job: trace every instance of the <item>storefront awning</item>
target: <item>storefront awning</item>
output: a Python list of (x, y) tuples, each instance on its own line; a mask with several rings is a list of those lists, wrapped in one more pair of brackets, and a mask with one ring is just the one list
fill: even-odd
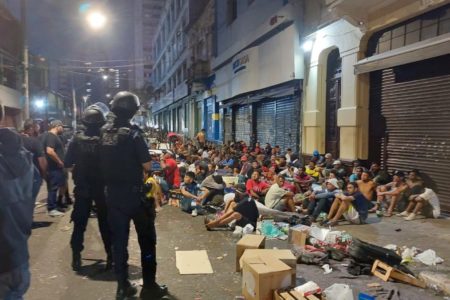
[(429, 39), (383, 53), (358, 61), (355, 65), (355, 74), (361, 74), (384, 69), (406, 64), (431, 58), (443, 55), (450, 53), (450, 33)]

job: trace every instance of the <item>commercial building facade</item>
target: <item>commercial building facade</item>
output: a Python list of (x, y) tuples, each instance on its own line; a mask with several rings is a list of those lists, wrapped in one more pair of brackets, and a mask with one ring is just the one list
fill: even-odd
[(152, 74), (152, 81), (155, 91), (155, 96), (152, 102), (153, 123), (163, 130), (179, 132), (191, 137), (195, 136), (195, 131), (199, 126), (198, 108), (195, 103), (198, 96), (204, 89), (194, 84), (194, 75), (193, 67), (195, 63), (188, 39), (189, 35), (189, 29), (194, 25), (205, 10), (209, 1), (205, 0), (199, 1), (187, 1), (173, 0), (167, 1), (154, 44), (154, 53), (155, 61)]
[[(309, 56), (304, 87), (305, 93), (303, 124), (303, 154), (308, 157), (316, 148), (322, 153), (328, 152), (345, 160), (361, 159), (381, 162), (389, 171), (419, 169), (427, 185), (437, 191), (444, 210), (450, 210), (450, 191), (445, 181), (448, 176), (448, 160), (450, 137), (450, 102), (449, 85), (450, 73), (448, 69), (450, 48), (450, 18), (449, 1), (388, 1), (382, 2), (340, 1), (326, 1), (329, 24), (304, 35), (303, 42), (311, 41), (312, 47)], [(323, 16), (324, 12), (317, 10), (309, 1), (309, 15)]]
[(227, 143), (233, 141), (243, 141), (250, 146), (256, 142), (277, 145), (284, 149), (290, 148), (300, 151), (301, 105), (303, 70), (303, 58), (300, 48), (300, 35), (302, 7), (298, 1), (217, 1), (216, 13), (217, 21), (217, 54), (213, 61), (213, 69), (215, 77), (213, 91), (215, 107), (207, 113), (206, 117), (218, 122), (221, 140)]
[[(20, 22), (14, 15), (9, 2), (0, 1), (0, 87), (0, 112), (4, 117), (1, 124), (5, 126), (17, 127), (20, 125), (22, 118), (23, 101), (21, 87), (23, 70), (22, 63), (22, 27)], [(17, 16), (17, 12), (14, 14)]]

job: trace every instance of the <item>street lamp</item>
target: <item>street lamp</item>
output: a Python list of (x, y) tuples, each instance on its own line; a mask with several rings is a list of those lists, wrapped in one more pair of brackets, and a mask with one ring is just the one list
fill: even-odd
[(88, 13), (86, 17), (87, 22), (91, 29), (92, 29), (95, 31), (99, 30), (105, 27), (107, 20), (106, 15), (103, 13), (99, 11), (92, 11)]
[(108, 75), (103, 75), (102, 77), (105, 82), (108, 78)]
[(42, 99), (38, 99), (36, 100), (35, 100), (34, 104), (37, 109), (41, 109), (44, 108), (45, 104), (44, 100)]

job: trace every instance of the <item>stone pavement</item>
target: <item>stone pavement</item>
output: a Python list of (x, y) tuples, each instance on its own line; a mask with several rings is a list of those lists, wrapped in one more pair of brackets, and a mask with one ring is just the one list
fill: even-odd
[[(157, 217), (158, 247), (158, 281), (168, 285), (173, 298), (182, 300), (199, 299), (207, 300), (224, 299), (232, 299), (241, 293), (241, 275), (234, 272), (235, 260), (235, 241), (229, 231), (208, 232), (204, 229), (202, 217), (193, 218), (174, 207), (164, 207)], [(69, 244), (72, 227), (69, 214), (61, 218), (51, 218), (47, 216), (43, 204), (38, 203), (35, 215), (35, 229), (30, 240), (32, 284), (26, 298), (30, 300), (59, 299), (113, 299), (116, 287), (112, 272), (102, 272), (105, 256), (97, 228), (96, 219), (91, 219), (86, 233), (85, 250), (83, 254), (83, 270), (77, 275), (70, 269), (71, 252)], [(381, 221), (374, 216), (370, 218), (371, 224), (359, 226), (338, 226), (337, 230), (345, 230), (366, 241), (381, 245), (393, 243), (399, 245), (414, 246), (424, 249), (433, 249), (445, 260), (444, 264), (431, 268), (449, 274), (450, 258), (449, 246), (450, 242), (450, 223), (446, 220), (421, 220), (410, 222), (394, 217)], [(407, 299), (443, 299), (434, 296), (431, 290), (426, 291), (402, 284), (384, 283), (375, 277), (361, 276), (356, 279), (342, 278), (343, 273), (335, 272), (329, 275), (323, 275), (323, 270), (316, 266), (297, 265), (298, 280), (315, 280), (323, 289), (335, 282), (350, 284), (354, 289), (364, 290), (366, 283), (379, 281), (385, 288), (398, 287)], [(175, 263), (175, 250), (202, 250), (207, 250), (214, 272), (210, 275), (179, 275)], [(130, 254), (130, 267), (131, 279), (140, 282), (139, 251), (136, 236), (132, 230), (129, 246)], [(286, 242), (271, 240), (266, 243), (268, 247), (287, 248)], [(430, 269), (416, 263), (415, 269)], [(44, 200), (45, 195), (40, 195), (39, 199)], [(337, 264), (334, 269), (343, 268)]]

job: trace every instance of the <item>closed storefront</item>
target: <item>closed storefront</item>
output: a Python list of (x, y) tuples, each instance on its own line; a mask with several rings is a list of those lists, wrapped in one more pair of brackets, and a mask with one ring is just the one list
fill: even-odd
[(276, 101), (264, 101), (256, 105), (256, 124), (258, 124), (256, 127), (257, 136), (257, 141), (261, 143), (261, 144), (270, 143), (271, 145), (275, 145), (276, 131), (275, 127), (276, 121), (276, 114), (275, 116), (276, 108)]
[(445, 211), (450, 211), (450, 186), (447, 182), (450, 168), (450, 68), (450, 54), (435, 58), (378, 71), (371, 74), (372, 94), (371, 129), (374, 133), (371, 139), (372, 145), (378, 147), (377, 155), (389, 170), (406, 170), (417, 169), (421, 172), (427, 186), (432, 188), (438, 193), (442, 207)]
[(300, 133), (299, 131), (300, 125), (299, 99), (295, 95), (274, 100), (261, 102), (256, 105), (256, 124), (255, 128), (257, 140), (262, 144), (269, 143), (272, 145), (279, 145), (284, 150), (290, 148), (294, 150), (298, 149)]
[[(226, 113), (224, 117), (225, 137), (232, 137), (234, 141), (244, 141), (251, 146), (258, 141), (261, 144), (269, 143), (273, 146), (278, 144), (284, 152), (288, 147), (297, 152), (300, 148), (300, 136), (301, 96), (300, 81), (294, 80), (293, 81), (266, 89), (249, 93), (228, 101), (224, 105), (224, 111), (233, 113)], [(229, 131), (227, 122), (231, 116), (232, 121), (231, 134)]]
[(450, 186), (447, 182), (450, 168), (450, 100), (450, 55), (448, 50), (450, 46), (450, 4), (373, 34), (368, 43), (367, 58), (356, 64), (356, 73), (370, 72), (369, 158), (373, 161), (379, 160), (390, 171), (398, 170), (407, 171), (414, 169), (419, 169), (426, 186), (436, 191), (441, 201), (441, 206), (444, 211), (450, 211)]
[(244, 105), (233, 108), (234, 114), (233, 120), (234, 120), (233, 124), (234, 138), (235, 141), (244, 141), (248, 145), (250, 144), (252, 131), (250, 105)]

